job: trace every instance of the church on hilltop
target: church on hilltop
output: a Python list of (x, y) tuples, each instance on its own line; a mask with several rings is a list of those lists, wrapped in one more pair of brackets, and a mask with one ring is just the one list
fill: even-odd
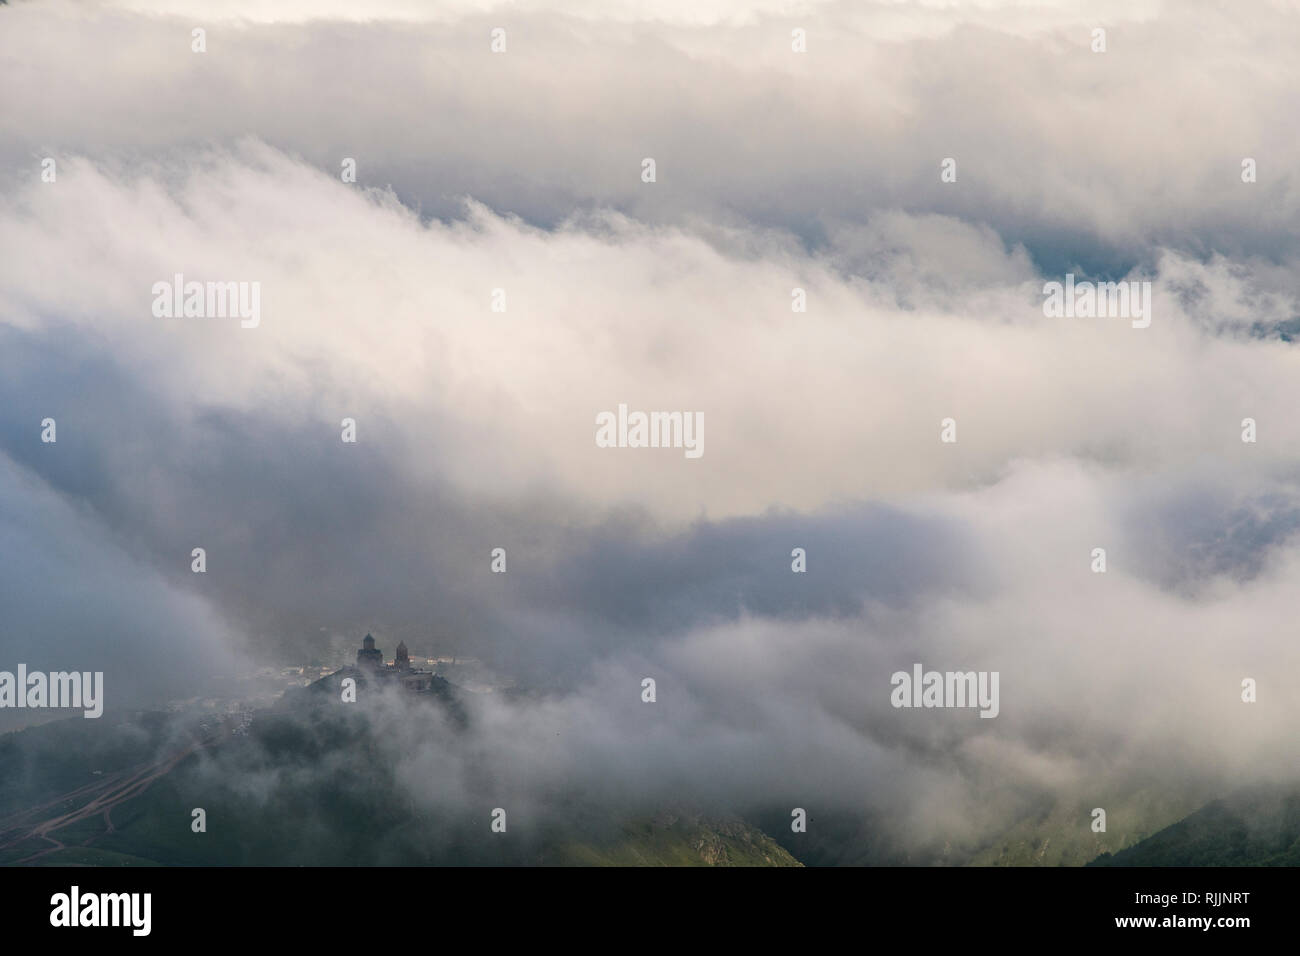
[[(468, 716), (461, 700), (458, 686), (433, 671), (412, 665), (410, 655), (404, 642), (399, 643), (393, 661), (386, 662), (372, 635), (366, 634), (357, 652), (355, 665), (348, 665), (315, 681), (304, 688), (291, 688), (283, 694), (276, 707), (289, 708), (325, 700), (344, 706), (366, 700), (377, 689), (391, 688), (414, 699), (442, 705), (445, 714), (459, 727), (467, 726)], [(349, 681), (356, 683), (352, 688), (344, 685)]]
[(356, 670), (367, 676), (373, 676), (386, 683), (396, 684), (409, 691), (419, 693), (428, 691), (432, 688), (435, 676), (433, 672), (411, 667), (408, 650), (404, 642), (399, 643), (394, 661), (386, 664), (381, 650), (375, 646), (375, 641), (372, 635), (367, 633), (356, 656)]

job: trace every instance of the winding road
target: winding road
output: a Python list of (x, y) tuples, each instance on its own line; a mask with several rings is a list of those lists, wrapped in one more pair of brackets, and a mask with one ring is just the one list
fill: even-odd
[[(61, 828), (101, 814), (105, 823), (105, 832), (94, 835), (77, 845), (88, 846), (101, 837), (116, 830), (110, 814), (113, 808), (144, 793), (154, 782), (171, 771), (189, 755), (215, 742), (229, 731), (224, 725), (217, 730), (200, 738), (192, 738), (189, 743), (153, 762), (107, 774), (101, 779), (60, 795), (47, 802), (0, 819), (0, 851), (20, 846), (29, 840), (40, 839), (49, 842), (50, 846), (13, 862), (17, 864), (29, 863), (68, 847), (54, 835)], [(79, 804), (75, 809), (67, 810), (68, 804)]]

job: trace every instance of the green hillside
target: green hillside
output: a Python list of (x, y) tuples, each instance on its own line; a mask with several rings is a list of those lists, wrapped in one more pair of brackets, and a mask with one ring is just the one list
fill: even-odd
[(1121, 796), (1113, 795), (1097, 802), (1105, 804), (1107, 832), (1093, 832), (1091, 811), (1096, 804), (1058, 804), (1046, 812), (1022, 821), (972, 857), (968, 865), (985, 866), (1082, 866), (1104, 853), (1113, 853), (1133, 845), (1183, 817), (1196, 807), (1190, 799), (1162, 792), (1145, 790)]
[(752, 826), (738, 819), (718, 819), (683, 813), (665, 812), (648, 819), (634, 821), (624, 824), (618, 837), (607, 842), (563, 843), (557, 847), (551, 860), (564, 865), (673, 866), (801, 866), (799, 862), (772, 839)]
[[(513, 816), (507, 834), (494, 834), (489, 827), (490, 803), (468, 806), (419, 805), (395, 775), (396, 759), (364, 710), (312, 704), (303, 697), (300, 709), (262, 712), (236, 735), (210, 722), (202, 725), (154, 714), (97, 728), (77, 719), (28, 729), (0, 739), (0, 864), (129, 866), (136, 865), (487, 865), (792, 866), (798, 861), (755, 827), (730, 815), (705, 815), (676, 810), (648, 814), (627, 810), (623, 819), (577, 794), (557, 794), (549, 811)], [(206, 812), (206, 832), (193, 832), (191, 811), (198, 806)], [(451, 706), (434, 695), (428, 706)]]
[(1099, 858), (1092, 864), (1104, 866), (1300, 866), (1300, 792), (1293, 788), (1276, 786), (1248, 790), (1211, 803), (1133, 846)]
[[(259, 712), (249, 723), (161, 714), (139, 714), (93, 722), (72, 718), (0, 736), (0, 865), (441, 865), (794, 866), (805, 865), (1171, 866), (1300, 865), (1300, 787), (1254, 788), (1199, 807), (1162, 791), (1100, 794), (1087, 804), (1047, 806), (989, 842), (961, 847), (944, 845), (917, 851), (891, 840), (889, 822), (867, 813), (814, 812), (808, 833), (792, 834), (782, 807), (752, 816), (679, 807), (610, 807), (591, 795), (563, 790), (548, 794), (543, 804), (511, 799), (488, 780), (483, 798), (422, 801), (400, 775), (383, 716), (329, 703), (335, 695), (305, 695), (292, 706)], [(427, 706), (444, 708), (455, 719), (429, 724), (453, 734), (465, 716), (450, 690), (429, 696)], [(512, 806), (508, 833), (492, 833), (488, 815), (497, 801)], [(1107, 833), (1091, 832), (1093, 802), (1107, 807)], [(206, 812), (207, 832), (194, 833), (191, 813), (197, 806)]]

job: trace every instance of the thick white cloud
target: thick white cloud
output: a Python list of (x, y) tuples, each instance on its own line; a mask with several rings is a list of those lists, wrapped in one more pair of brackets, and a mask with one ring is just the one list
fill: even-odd
[[(1018, 458), (1075, 456), (1142, 473), (1186, 468), (1208, 457), (1249, 469), (1284, 466), (1300, 438), (1298, 356), (1286, 341), (1246, 335), (1245, 322), (1270, 324), (1295, 314), (1295, 299), (1258, 287), (1248, 262), (1196, 262), (1173, 252), (1157, 252), (1150, 328), (1135, 329), (1126, 318), (1045, 318), (1041, 283), (1019, 247), (1008, 251), (995, 233), (943, 217), (886, 213), (832, 238), (828, 251), (806, 254), (775, 237), (752, 233), (742, 254), (674, 227), (649, 227), (615, 214), (589, 215), (545, 232), (471, 204), (463, 221), (422, 223), (388, 194), (358, 191), (268, 149), (250, 144), (234, 154), (200, 153), (189, 170), (164, 167), (116, 175), (85, 160), (68, 160), (56, 185), (30, 184), (8, 200), (3, 239), (14, 252), (0, 267), (10, 321), (32, 331), (50, 316), (110, 343), (114, 360), (174, 410), (215, 406), (332, 433), (343, 416), (393, 415), (406, 467), (479, 493), (518, 497), (538, 484), (599, 509), (635, 502), (674, 522), (757, 513), (770, 506), (812, 510), (855, 498), (888, 498), (994, 481)], [(682, 451), (596, 448), (595, 415), (623, 403), (634, 409), (703, 411), (705, 455), (689, 461)], [(261, 324), (244, 330), (236, 319), (155, 318), (152, 287), (177, 273), (191, 279), (260, 282)], [(1259, 444), (1240, 442), (1245, 416), (1260, 423)], [(957, 444), (940, 443), (940, 420), (957, 419)], [(808, 312), (791, 312), (791, 288), (807, 289)], [(507, 312), (491, 311), (492, 289), (505, 289)]]
[[(115, 154), (136, 165), (197, 142), (229, 143), (250, 134), (336, 174), (343, 157), (356, 158), (361, 183), (394, 186), (402, 198), (444, 217), (458, 215), (462, 195), (549, 225), (580, 209), (611, 205), (650, 221), (737, 216), (817, 238), (827, 218), (864, 219), (882, 207), (940, 213), (992, 224), (1010, 241), (1024, 241), (1054, 270), (1075, 263), (1110, 269), (1147, 256), (1153, 244), (1259, 255), (1295, 250), (1297, 144), (1288, 133), (1300, 104), (1293, 50), (1300, 27), (1292, 4), (1256, 4), (1249, 18), (1209, 3), (1032, 9), (1015, 6), (819, 5), (807, 55), (789, 52), (789, 22), (700, 26), (577, 20), (550, 12), (516, 12), (508, 54), (492, 55), (486, 38), (496, 16), (467, 14), (449, 23), (399, 22), (213, 23), (204, 55), (190, 52), (191, 20), (33, 3), (8, 10), (0, 44), (13, 96), (0, 122), (0, 158), (26, 170), (42, 155)], [(942, 24), (933, 35), (890, 34), (858, 19), (858, 9)], [(1110, 30), (1107, 53), (1090, 52), (1090, 25), (1100, 19)], [(649, 190), (638, 177), (645, 156), (659, 161), (659, 182)], [(1258, 160), (1260, 181), (1249, 187), (1239, 181), (1243, 156)], [(958, 183), (939, 183), (939, 162), (947, 156), (958, 160)]]

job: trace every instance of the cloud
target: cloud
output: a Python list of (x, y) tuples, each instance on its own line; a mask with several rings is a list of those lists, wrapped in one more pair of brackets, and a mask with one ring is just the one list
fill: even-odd
[[(3, 670), (13, 673), (21, 663), (31, 672), (79, 671), (103, 673), (103, 705), (107, 713), (195, 694), (211, 686), (214, 677), (235, 674), (243, 663), (230, 649), (236, 635), (202, 598), (168, 583), (164, 577), (126, 552), (88, 509), (54, 493), (30, 472), (0, 457), (0, 554), (4, 555), (0, 587), (0, 606), (4, 606)], [(6, 709), (0, 712), (0, 729), (12, 729), (46, 714)], [(50, 457), (58, 455), (58, 445), (46, 446)], [(69, 716), (67, 711), (52, 712), (47, 716)]]
[[(200, 141), (227, 144), (250, 134), (336, 175), (343, 157), (354, 157), (362, 184), (386, 186), (426, 214), (457, 217), (463, 195), (550, 227), (577, 210), (611, 207), (655, 223), (736, 217), (819, 241), (827, 215), (860, 222), (882, 208), (951, 216), (990, 225), (1052, 272), (1077, 265), (1112, 274), (1149, 260), (1152, 246), (1275, 258), (1295, 251), (1297, 145), (1285, 133), (1298, 104), (1287, 53), (1297, 32), (1293, 6), (1261, 3), (1250, 18), (1235, 17), (1215, 4), (1066, 4), (1030, 11), (1015, 5), (905, 5), (815, 4), (798, 20), (774, 18), (749, 4), (732, 7), (753, 16), (738, 23), (623, 22), (511, 8), (509, 52), (493, 56), (487, 36), (504, 11), (478, 15), (468, 8), (450, 22), (212, 23), (207, 54), (190, 52), (191, 16), (145, 17), (123, 12), (71, 13), (66, 5), (21, 5), (5, 13), (10, 26), (0, 40), (16, 96), (3, 122), (4, 161), (29, 169), (35, 156), (90, 152), (121, 155), (133, 164)], [(1111, 31), (1106, 53), (1090, 52), (1091, 28), (1100, 20)], [(809, 53), (790, 53), (791, 23), (810, 30)], [(640, 161), (655, 156), (660, 174), (653, 190), (639, 181)], [(1260, 161), (1258, 184), (1243, 185), (1239, 165), (1248, 155)], [(958, 182), (940, 184), (939, 163), (947, 156), (958, 160)], [(65, 57), (77, 70), (54, 69)]]

